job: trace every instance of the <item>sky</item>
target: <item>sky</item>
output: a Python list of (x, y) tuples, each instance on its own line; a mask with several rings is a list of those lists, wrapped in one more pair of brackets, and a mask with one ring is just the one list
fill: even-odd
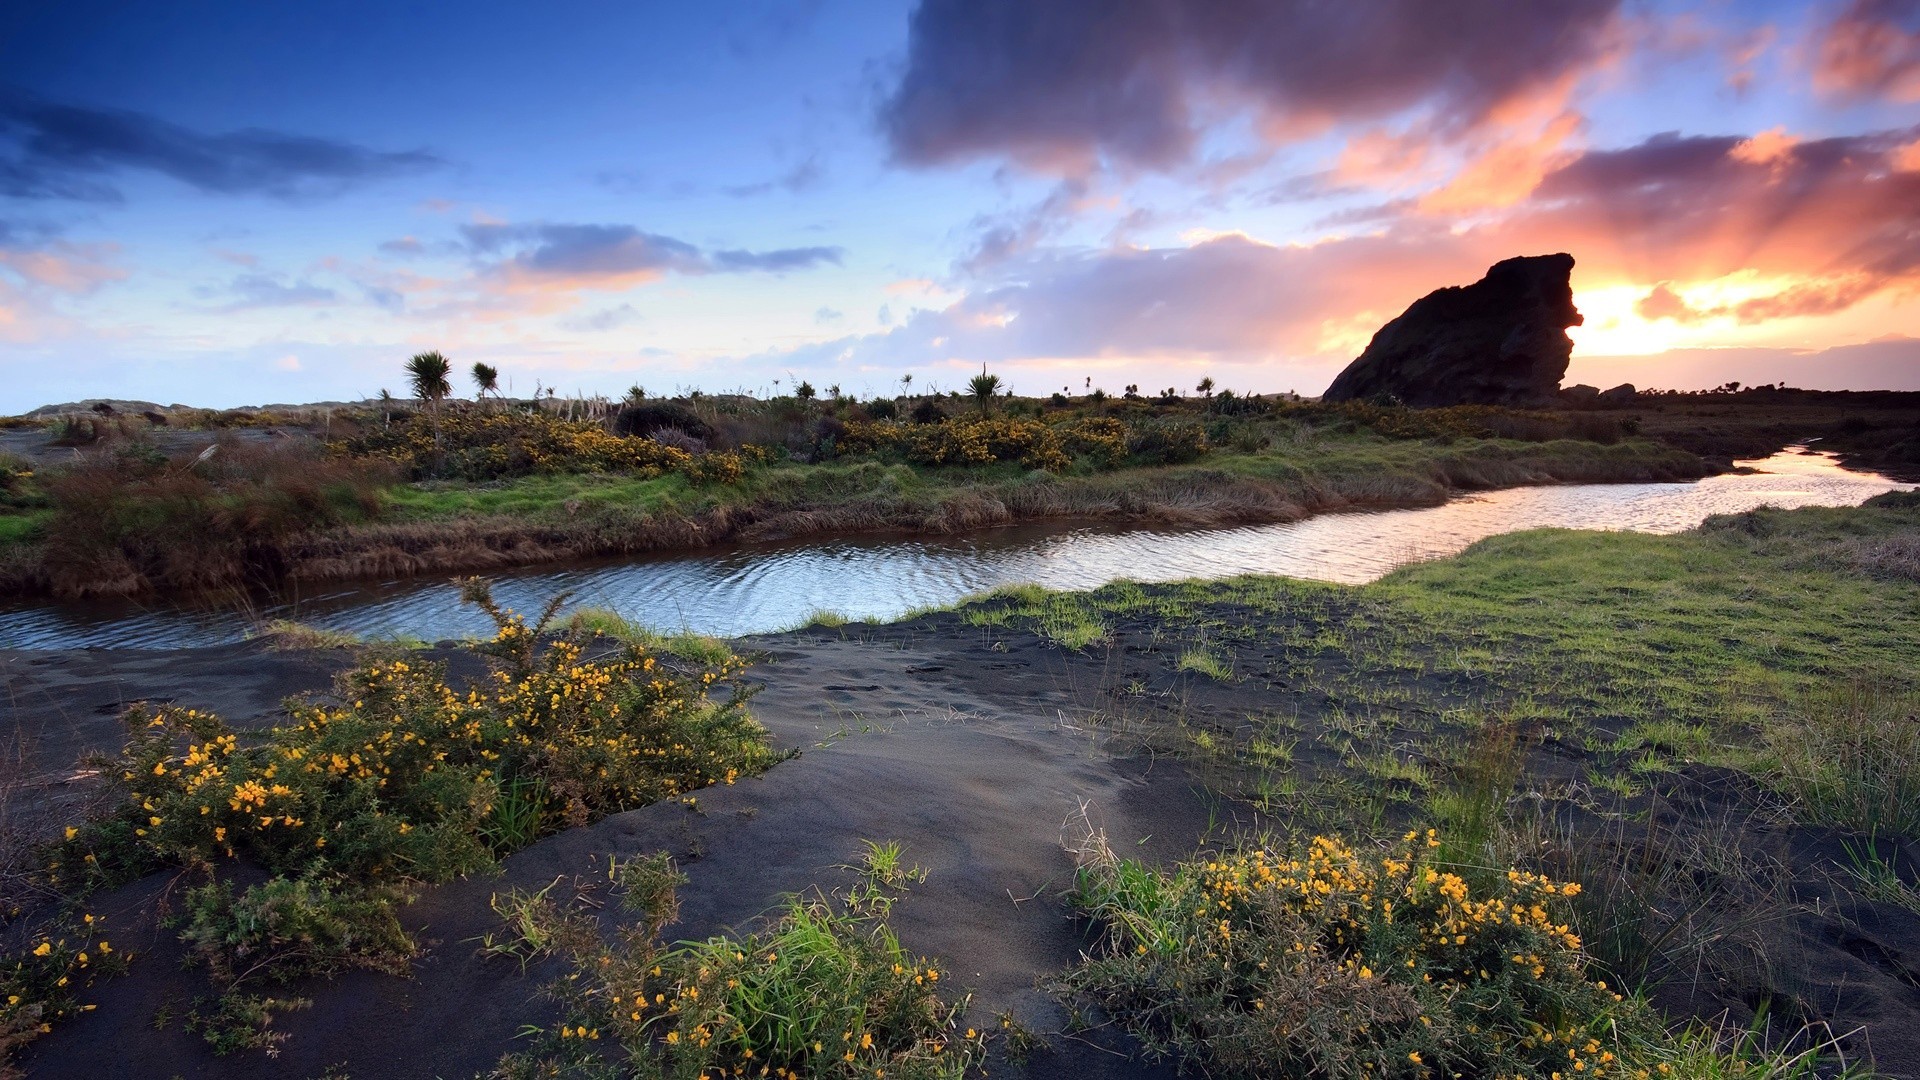
[(303, 3), (68, 1), (0, 6), (0, 413), (97, 396), (224, 407), (404, 394), (403, 361), (425, 349), (497, 367), (511, 393), (784, 392), (800, 380), (861, 395), (959, 387), (984, 364), (1018, 392), (1191, 388), (1203, 377), (1240, 391), (1318, 393), (1384, 323), (1431, 289), (1472, 282), (1503, 257), (1569, 251), (1580, 311), (1569, 381), (1688, 389), (1736, 381), (1837, 389), (1920, 389), (1920, 0), (1344, 0), (732, 0), (724, 4), (362, 0)]

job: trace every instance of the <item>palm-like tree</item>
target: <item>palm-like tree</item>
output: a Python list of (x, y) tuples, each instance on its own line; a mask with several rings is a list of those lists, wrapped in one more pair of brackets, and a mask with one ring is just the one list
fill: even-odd
[(471, 369), (471, 377), (477, 388), (479, 396), (483, 398), (491, 394), (497, 396), (499, 373), (497, 369), (488, 364), (476, 362)]
[(428, 409), (434, 428), (436, 447), (440, 442), (439, 404), (451, 391), (449, 379), (452, 363), (436, 350), (414, 355), (408, 360), (405, 369), (415, 397), (422, 401)]
[(1215, 384), (1211, 377), (1204, 377), (1195, 388), (1204, 395), (1210, 398), (1214, 389)]
[(968, 384), (969, 392), (979, 405), (983, 416), (988, 414), (991, 402), (1000, 388), (1000, 381), (998, 377), (987, 373), (983, 364), (982, 374), (972, 378)]

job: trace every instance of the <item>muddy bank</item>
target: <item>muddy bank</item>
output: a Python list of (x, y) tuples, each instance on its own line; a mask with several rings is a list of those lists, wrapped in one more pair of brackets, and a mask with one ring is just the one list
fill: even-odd
[[(1042, 664), (1022, 663), (1037, 678), (988, 691), (978, 683), (970, 646), (897, 649), (805, 633), (751, 643), (766, 650), (754, 711), (780, 744), (802, 752), (762, 777), (699, 792), (696, 807), (666, 802), (547, 839), (506, 860), (501, 872), (427, 890), (406, 917), (428, 946), (408, 980), (357, 972), (329, 983), (288, 988), (314, 1004), (275, 1023), (292, 1036), (277, 1053), (216, 1057), (176, 1019), (205, 988), (203, 977), (180, 971), (181, 947), (157, 922), (177, 882), (160, 875), (100, 899), (90, 910), (109, 919), (115, 944), (141, 952), (130, 973), (97, 988), (96, 1009), (35, 1043), (23, 1063), (34, 1078), (114, 1075), (137, 1059), (154, 1075), (192, 1077), (315, 1076), (332, 1067), (354, 1078), (472, 1076), (512, 1049), (520, 1025), (550, 1018), (538, 987), (559, 970), (549, 963), (523, 975), (511, 960), (481, 961), (470, 940), (498, 925), (488, 900), (509, 887), (538, 889), (557, 879), (591, 902), (604, 882), (608, 857), (672, 850), (690, 878), (671, 937), (700, 937), (749, 923), (786, 893), (845, 885), (862, 839), (897, 840), (929, 875), (896, 907), (892, 922), (910, 948), (939, 959), (973, 997), (971, 1021), (983, 1025), (1008, 1008), (1039, 1030), (1061, 1030), (1066, 1016), (1034, 984), (1073, 962), (1084, 942), (1060, 902), (1074, 864), (1061, 839), (1082, 807), (1120, 843), (1157, 858), (1177, 857), (1236, 819), (1173, 762), (1111, 757), (1075, 718), (1073, 694), (1050, 686)], [(267, 654), (244, 647), (179, 654), (15, 654), (5, 660), (16, 725), (38, 733), (47, 761), (73, 748), (114, 746), (119, 734), (108, 704), (147, 698), (220, 709), (242, 724), (263, 723), (279, 693), (323, 689), (342, 654)], [(1033, 1060), (1030, 1076), (1171, 1076), (1092, 1045), (1119, 1037), (1098, 1033), (1069, 1040)], [(171, 1012), (173, 1023), (155, 1031), (154, 1017)]]

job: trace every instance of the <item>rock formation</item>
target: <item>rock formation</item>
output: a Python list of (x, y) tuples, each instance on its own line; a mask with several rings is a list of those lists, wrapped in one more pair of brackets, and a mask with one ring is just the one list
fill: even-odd
[(1330, 402), (1364, 399), (1390, 400), (1419, 408), (1460, 404), (1543, 405), (1552, 403), (1568, 365), (1572, 344), (1564, 330), (1584, 322), (1573, 303), (1570, 280), (1574, 257), (1564, 253), (1507, 259), (1492, 266), (1481, 280), (1469, 286), (1441, 288), (1417, 301), (1376, 333), (1365, 351), (1337, 377), (1322, 398)]

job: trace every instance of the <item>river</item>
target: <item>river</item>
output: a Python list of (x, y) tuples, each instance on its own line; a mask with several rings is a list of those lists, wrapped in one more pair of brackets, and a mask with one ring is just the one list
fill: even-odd
[[(1765, 459), (1741, 463), (1753, 469), (1690, 482), (1543, 486), (1464, 495), (1438, 507), (1323, 515), (1292, 523), (1207, 530), (1163, 530), (1094, 526), (1019, 526), (951, 537), (870, 536), (707, 549), (655, 557), (525, 568), (495, 576), (495, 597), (522, 612), (535, 612), (556, 592), (572, 590), (575, 604), (604, 606), (655, 629), (733, 636), (791, 627), (822, 611), (856, 619), (886, 619), (1009, 584), (1032, 583), (1055, 589), (1087, 589), (1120, 579), (1148, 582), (1260, 573), (1351, 583), (1367, 582), (1409, 561), (1449, 556), (1490, 535), (1542, 527), (1677, 533), (1712, 515), (1772, 506), (1849, 505), (1904, 486), (1883, 477), (1841, 469), (1831, 456), (1792, 448)], [(484, 616), (459, 603), (455, 589), (443, 579), (412, 580), (310, 589), (244, 605), (97, 603), (0, 606), (0, 646), (19, 648), (176, 648), (230, 643), (250, 635), (265, 619), (286, 618), (372, 637), (406, 635), (435, 640), (491, 631)]]

